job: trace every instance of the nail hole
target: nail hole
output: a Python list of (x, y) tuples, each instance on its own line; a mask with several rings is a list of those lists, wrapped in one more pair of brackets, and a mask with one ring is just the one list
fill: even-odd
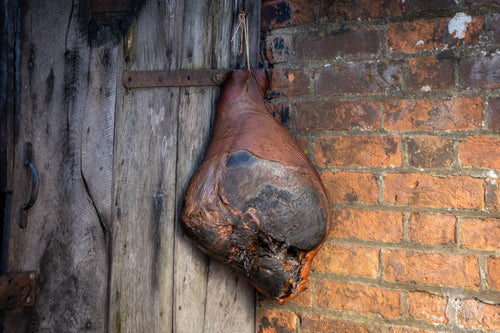
[(129, 76), (128, 78), (128, 82), (131, 82), (132, 81), (132, 77)]
[(188, 74), (187, 79), (188, 80), (190, 80), (190, 76)]

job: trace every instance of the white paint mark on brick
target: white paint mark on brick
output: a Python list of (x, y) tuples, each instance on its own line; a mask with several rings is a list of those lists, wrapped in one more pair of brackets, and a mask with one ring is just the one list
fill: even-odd
[(424, 43), (424, 41), (423, 40), (419, 40), (419, 42), (418, 40), (415, 46), (423, 45)]
[(431, 87), (429, 86), (423, 86), (422, 85), (421, 90), (426, 92), (431, 91)]
[(467, 29), (468, 24), (472, 21), (472, 17), (464, 13), (460, 12), (459, 12), (451, 19), (450, 20), (448, 24), (448, 30), (450, 35), (453, 35), (455, 32), (455, 38), (463, 39), (465, 37), (465, 33)]

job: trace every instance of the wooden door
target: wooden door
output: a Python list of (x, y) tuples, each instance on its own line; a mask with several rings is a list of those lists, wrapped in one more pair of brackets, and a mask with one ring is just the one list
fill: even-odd
[[(255, 292), (243, 278), (201, 254), (177, 225), (177, 214), (183, 192), (191, 175), (199, 164), (208, 140), (218, 88), (208, 87), (134, 89), (126, 92), (120, 82), (123, 70), (234, 68), (242, 59), (239, 55), (239, 44), (231, 42), (240, 9), (250, 11), (252, 63), (257, 60), (260, 2), (238, 0), (202, 1), (192, 0), (136, 1), (132, 12), (103, 16), (103, 22), (93, 16), (90, 1), (25, 1), (20, 3), (19, 68), (19, 104), (16, 113), (13, 189), (7, 234), (9, 242), (6, 265), (8, 271), (36, 270), (38, 274), (35, 308), (5, 311), (3, 326), (5, 332), (57, 332), (90, 331), (103, 332), (255, 332)], [(28, 212), (27, 227), (22, 229), (17, 226), (17, 209), (29, 196), (31, 178), (29, 170), (22, 165), (22, 147), (27, 140), (33, 144), (33, 160), (40, 174), (40, 188), (37, 202)]]

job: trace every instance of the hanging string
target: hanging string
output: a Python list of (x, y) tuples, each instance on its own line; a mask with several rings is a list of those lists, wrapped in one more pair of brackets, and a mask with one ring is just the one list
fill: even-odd
[(250, 69), (249, 46), (248, 20), (248, 13), (244, 12), (239, 12), (238, 19), (239, 22), (234, 34), (231, 40), (233, 42), (235, 38), (238, 31), (240, 31), (240, 42), (241, 40), (240, 49), (240, 54), (242, 54), (244, 45), (245, 45), (246, 49), (247, 65), (248, 69)]

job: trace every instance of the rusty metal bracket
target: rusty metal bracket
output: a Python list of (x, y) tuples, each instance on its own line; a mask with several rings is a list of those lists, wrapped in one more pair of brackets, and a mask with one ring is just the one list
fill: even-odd
[(122, 78), (122, 83), (124, 87), (129, 89), (138, 88), (165, 87), (206, 86), (214, 86), (221, 85), (225, 80), (230, 71), (228, 70), (158, 70), (154, 71), (124, 71)]
[(36, 281), (37, 275), (35, 271), (27, 271), (25, 272), (8, 274), (4, 275), (0, 275), (0, 310), (10, 309), (33, 306), (35, 302), (35, 297)]

